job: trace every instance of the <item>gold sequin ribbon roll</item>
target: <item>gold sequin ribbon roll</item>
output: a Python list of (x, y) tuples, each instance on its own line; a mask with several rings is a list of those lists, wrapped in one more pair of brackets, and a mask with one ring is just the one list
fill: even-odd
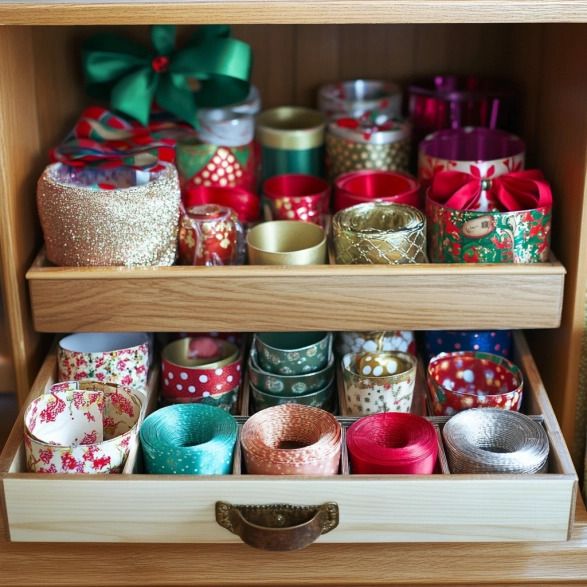
[(177, 172), (173, 165), (165, 163), (160, 171), (152, 172), (139, 171), (125, 167), (113, 169), (73, 168), (57, 163), (47, 167), (39, 180), (37, 188), (37, 204), (44, 235), (48, 260), (59, 266), (138, 266), (173, 265), (176, 256), (180, 193)]
[(476, 408), (461, 412), (451, 418), (443, 428), (443, 436), (451, 473), (491, 473), (530, 474), (546, 472), (549, 452), (548, 438), (542, 424), (520, 413), (494, 408)]
[(350, 207), (335, 214), (332, 223), (336, 264), (402, 264), (427, 262), (426, 253), (426, 221), (422, 212), (412, 206), (380, 202), (373, 202)]

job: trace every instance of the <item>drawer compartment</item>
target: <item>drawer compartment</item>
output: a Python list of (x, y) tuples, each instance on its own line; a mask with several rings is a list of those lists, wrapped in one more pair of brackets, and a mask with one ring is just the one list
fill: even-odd
[[(357, 265), (187, 267), (125, 268), (66, 268), (49, 266), (42, 251), (27, 274), (35, 328), (42, 332), (99, 331), (229, 331), (435, 329), (555, 328), (560, 325), (565, 269), (558, 261), (531, 265), (483, 264)], [(485, 311), (478, 311), (481, 291)], [(274, 306), (279, 299), (279, 309), (273, 312), (266, 311)]]
[[(343, 465), (341, 475), (326, 478), (252, 476), (241, 474), (238, 462), (233, 475), (222, 477), (158, 476), (141, 474), (140, 449), (130, 460), (122, 475), (79, 476), (30, 474), (25, 472), (22, 419), (18, 419), (0, 462), (8, 527), (12, 541), (92, 542), (219, 543), (238, 542), (239, 538), (218, 525), (215, 520), (215, 502), (223, 501), (235, 504), (258, 505), (280, 503), (309, 506), (336, 501), (340, 515), (338, 527), (319, 538), (319, 542), (443, 542), (542, 541), (566, 540), (571, 529), (576, 493), (576, 478), (569, 455), (536, 368), (522, 335), (516, 335), (517, 363), (522, 369), (526, 381), (524, 409), (527, 413), (541, 418), (549, 436), (551, 451), (548, 473), (532, 476), (504, 475), (352, 476)], [(49, 355), (32, 389), (31, 397), (38, 395), (54, 380), (55, 356)], [(155, 395), (156, 383), (152, 377), (151, 398)]]

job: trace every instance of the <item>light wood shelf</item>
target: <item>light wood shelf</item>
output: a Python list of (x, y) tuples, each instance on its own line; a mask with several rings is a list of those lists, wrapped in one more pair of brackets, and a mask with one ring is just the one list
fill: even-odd
[(582, 22), (587, 21), (587, 2), (583, 0), (507, 0), (507, 10), (502, 0), (183, 0), (165, 0), (156, 2), (147, 0), (117, 0), (78, 2), (67, 0), (9, 0), (0, 4), (0, 24), (12, 25), (147, 24), (155, 23), (164, 24), (224, 23), (233, 24), (286, 24), (379, 23), (425, 23)]

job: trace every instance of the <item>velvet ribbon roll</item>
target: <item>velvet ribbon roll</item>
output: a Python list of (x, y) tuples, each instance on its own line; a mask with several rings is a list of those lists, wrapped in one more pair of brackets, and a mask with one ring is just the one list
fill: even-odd
[(342, 435), (341, 426), (333, 415), (321, 409), (297, 404), (286, 404), (268, 408), (253, 415), (242, 426), (241, 441), (247, 472), (251, 474), (280, 475), (335, 475), (339, 471)]
[(547, 434), (542, 424), (523, 414), (491, 408), (480, 408), (465, 411), (453, 416), (444, 426), (443, 435), (449, 466), (451, 473), (463, 473), (476, 474), (480, 473), (531, 474), (546, 472), (548, 465), (549, 443)]
[(355, 79), (321, 86), (318, 93), (318, 99), (319, 109), (330, 119), (335, 119), (347, 117), (376, 120), (381, 117), (386, 118), (398, 117), (401, 113), (401, 103), (402, 99), (400, 87), (393, 83), (380, 80)]
[[(490, 180), (504, 174), (523, 170), (525, 163), (525, 145), (520, 138), (505, 131), (470, 127), (459, 129), (444, 130), (428, 135), (419, 145), (418, 177), (423, 184), (427, 185), (437, 173), (444, 171), (459, 171), (470, 174), (482, 180)], [(491, 195), (482, 190), (473, 210), (491, 210), (494, 204)]]
[(491, 407), (514, 411), (519, 411), (522, 402), (523, 386), (523, 375), (518, 367), (505, 358), (494, 354), (471, 351), (459, 351), (461, 352), (442, 353), (432, 358), (429, 363), (427, 373), (428, 389), (434, 415), (441, 416), (450, 416), (460, 411), (478, 407)]
[(223, 410), (212, 406), (200, 404), (185, 404), (168, 406), (158, 410), (146, 418), (140, 432), (140, 436), (146, 471), (153, 474), (202, 475), (221, 475), (230, 474), (232, 469), (233, 453), (237, 438), (238, 425), (234, 417)]
[(329, 203), (330, 189), (329, 185), (324, 179), (302, 174), (284, 174), (271, 177), (263, 183), (263, 194), (271, 209), (273, 220), (300, 220), (306, 222), (311, 222), (323, 226), (325, 216), (329, 211)]
[(475, 126), (491, 128), (509, 128), (512, 121), (513, 91), (500, 81), (474, 76), (438, 75), (417, 81), (409, 87), (409, 105), (410, 117), (414, 125), (414, 129), (418, 138), (430, 132), (447, 128), (459, 128), (469, 126)]
[(392, 171), (370, 170), (351, 171), (339, 176), (335, 182), (334, 208), (335, 212), (358, 204), (376, 201), (410, 205), (418, 208), (422, 207), (419, 182), (410, 175)]
[(354, 206), (337, 212), (333, 217), (332, 226), (336, 264), (405, 264), (426, 262), (426, 220), (422, 212), (411, 206), (401, 204), (382, 202), (374, 202)]
[(306, 108), (286, 106), (268, 110), (260, 114), (257, 120), (257, 139), (262, 149), (262, 180), (273, 176), (290, 173), (296, 173), (322, 177), (324, 173), (324, 144), (325, 120), (322, 114), (318, 111)]
[(211, 186), (207, 187), (201, 185), (196, 187), (184, 190), (182, 198), (185, 209), (210, 204), (233, 209), (237, 216), (239, 221), (244, 224), (253, 223), (259, 219), (260, 213), (260, 199), (256, 194), (238, 186), (230, 187)]
[[(162, 397), (167, 400), (181, 400), (208, 403), (220, 402), (224, 408), (225, 398), (219, 397), (240, 387), (242, 372), (238, 346), (228, 342), (205, 337), (181, 339), (170, 343), (162, 350)], [(209, 346), (215, 350), (208, 352)], [(229, 407), (233, 406), (232, 400)]]
[[(549, 256), (552, 208), (552, 195), (550, 187), (539, 170), (528, 170), (508, 174), (489, 180), (460, 172), (441, 172), (435, 176), (428, 192), (426, 207), (428, 222), (429, 253), (432, 262), (534, 263), (547, 261)], [(482, 193), (487, 194), (494, 207), (489, 211), (478, 211), (477, 204)]]
[(354, 422), (347, 431), (347, 443), (351, 464), (351, 473), (356, 474), (430, 474), (434, 471), (438, 454), (438, 439), (434, 426), (426, 419), (416, 415), (407, 413), (382, 413), (364, 417)]
[(335, 178), (344, 173), (366, 169), (407, 172), (409, 164), (411, 127), (409, 123), (397, 120), (387, 119), (380, 123), (373, 121), (363, 121), (351, 118), (341, 118), (329, 124), (326, 139), (326, 153), (329, 173), (330, 177)]
[(91, 474), (100, 473), (120, 473), (127, 458), (132, 440), (136, 437), (143, 410), (143, 395), (127, 387), (90, 381), (69, 381), (55, 384), (44, 394), (32, 400), (25, 412), (24, 421), (25, 428), (24, 439), (27, 467), (30, 472), (45, 473)]
[(233, 209), (213, 204), (207, 204), (188, 208), (182, 211), (180, 219), (178, 241), (179, 256), (181, 263), (185, 265), (204, 266), (233, 265), (242, 264), (245, 256), (244, 245), (244, 232), (236, 214)]
[(177, 224), (180, 202), (180, 194), (177, 173), (173, 165), (164, 162), (160, 171), (147, 172), (145, 176), (130, 167), (117, 167), (110, 169), (84, 167), (74, 168), (57, 163), (46, 167), (37, 185), (37, 204), (45, 241), (47, 257), (54, 264), (64, 266), (137, 266), (172, 265), (175, 260), (177, 241)]
[(144, 391), (147, 382), (151, 348), (150, 337), (144, 333), (75, 333), (61, 339), (58, 346), (58, 381), (83, 380), (95, 380), (102, 383), (111, 383), (138, 388)]
[(424, 336), (425, 338), (425, 349), (428, 360), (434, 356), (444, 352), (463, 351), (474, 351), (491, 353), (502, 356), (506, 358), (511, 358), (512, 354), (513, 337), (511, 330), (485, 330), (483, 331), (427, 331)]

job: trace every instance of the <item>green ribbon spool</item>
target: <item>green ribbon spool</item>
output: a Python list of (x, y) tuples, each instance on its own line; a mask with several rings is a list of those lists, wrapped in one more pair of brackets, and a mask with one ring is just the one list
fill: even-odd
[(220, 408), (203, 404), (176, 404), (158, 410), (146, 418), (140, 430), (140, 436), (146, 471), (153, 474), (204, 475), (222, 475), (231, 473), (234, 447), (237, 439), (238, 425), (234, 417)]
[(290, 150), (276, 149), (262, 146), (262, 170), (263, 180), (267, 179), (274, 176), (289, 173), (298, 173), (320, 177), (325, 177), (324, 160), (324, 151), (323, 147), (312, 148), (303, 150)]
[(148, 123), (153, 102), (194, 127), (198, 126), (197, 107), (221, 107), (242, 101), (248, 96), (252, 57), (250, 45), (229, 37), (230, 29), (226, 26), (208, 26), (200, 28), (185, 48), (179, 50), (175, 48), (176, 26), (156, 25), (151, 28), (152, 50), (130, 39), (110, 34), (96, 35), (85, 44), (83, 54), (83, 65), (88, 93), (95, 97), (109, 99), (113, 109), (133, 117), (144, 125)]

